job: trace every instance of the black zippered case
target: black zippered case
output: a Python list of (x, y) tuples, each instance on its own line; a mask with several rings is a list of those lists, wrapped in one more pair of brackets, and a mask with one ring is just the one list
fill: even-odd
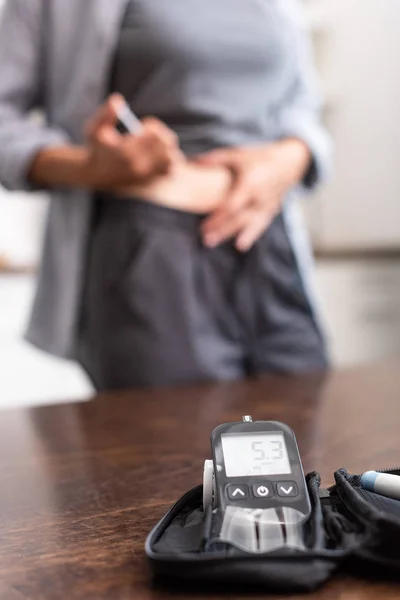
[[(207, 525), (202, 506), (202, 486), (198, 486), (189, 491), (176, 503), (153, 529), (146, 540), (145, 549), (155, 575), (186, 586), (202, 584), (215, 585), (245, 585), (248, 591), (250, 585), (267, 591), (285, 593), (313, 591), (324, 583), (339, 569), (352, 570), (358, 574), (400, 579), (400, 502), (362, 489), (359, 475), (351, 475), (344, 468), (335, 472), (335, 485), (328, 489), (320, 489), (320, 475), (315, 472), (308, 474), (306, 479), (312, 507), (311, 517), (303, 526), (304, 530), (305, 550), (298, 550), (286, 548), (267, 554), (246, 553), (232, 548), (209, 552), (204, 551), (204, 532)], [(382, 472), (400, 475), (400, 469), (389, 469)]]

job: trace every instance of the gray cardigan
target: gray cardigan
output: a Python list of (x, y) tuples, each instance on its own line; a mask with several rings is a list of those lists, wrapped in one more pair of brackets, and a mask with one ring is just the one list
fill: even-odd
[[(7, 0), (0, 30), (0, 182), (7, 188), (13, 190), (29, 189), (26, 175), (33, 157), (42, 147), (67, 143), (81, 143), (83, 139), (83, 125), (107, 93), (111, 64), (119, 35), (121, 22), (128, 0)], [(43, 349), (60, 356), (73, 357), (78, 328), (92, 209), (91, 195), (81, 190), (53, 189), (51, 199), (37, 293), (26, 338)], [(297, 58), (293, 63), (291, 73), (286, 73), (290, 92), (278, 109), (276, 138), (296, 136), (306, 140), (314, 155), (314, 176), (307, 182), (314, 184), (325, 173), (329, 160), (329, 143), (318, 121), (319, 99), (316, 90), (308, 39), (302, 24), (298, 0), (262, 0), (276, 5), (285, 16), (286, 30), (283, 34), (292, 36)], [(311, 256), (306, 236), (295, 205), (289, 197), (285, 204), (284, 216), (305, 284), (313, 301), (314, 293), (310, 276)], [(46, 118), (45, 124), (30, 119), (30, 111), (36, 108), (43, 108)]]

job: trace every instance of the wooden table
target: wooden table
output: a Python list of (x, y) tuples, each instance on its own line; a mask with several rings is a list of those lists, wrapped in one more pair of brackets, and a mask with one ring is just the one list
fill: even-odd
[[(339, 467), (345, 467), (354, 472), (400, 464), (399, 432), (400, 428), (400, 359), (389, 363), (332, 374), (325, 378), (321, 375), (287, 378), (268, 377), (255, 381), (156, 391), (139, 391), (98, 396), (89, 402), (31, 409), (0, 412), (0, 600), (148, 600), (191, 597), (187, 590), (165, 589), (152, 581), (143, 550), (144, 540), (150, 529), (180, 495), (201, 481), (203, 461), (209, 454), (209, 433), (218, 423), (241, 419), (242, 414), (252, 414), (254, 419), (280, 419), (290, 424), (296, 432), (306, 470), (320, 470), (325, 485), (332, 483), (332, 472)], [(400, 597), (400, 587), (395, 584), (374, 583), (339, 576), (311, 598), (351, 600)], [(252, 596), (202, 592), (198, 590), (194, 597), (215, 599)]]

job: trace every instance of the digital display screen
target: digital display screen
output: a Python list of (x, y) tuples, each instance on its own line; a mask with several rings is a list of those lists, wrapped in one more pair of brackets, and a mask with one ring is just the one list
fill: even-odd
[(291, 470), (288, 454), (283, 432), (257, 432), (234, 434), (222, 434), (221, 438), (225, 465), (226, 477), (255, 476), (290, 474)]

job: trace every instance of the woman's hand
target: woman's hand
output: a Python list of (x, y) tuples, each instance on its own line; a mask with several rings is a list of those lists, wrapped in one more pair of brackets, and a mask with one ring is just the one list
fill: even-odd
[(215, 150), (197, 159), (203, 164), (224, 166), (230, 169), (234, 177), (234, 184), (228, 197), (215, 212), (204, 221), (202, 228), (204, 242), (207, 246), (214, 247), (231, 238), (235, 238), (236, 248), (241, 251), (247, 251), (264, 232), (280, 209), (286, 192), (303, 178), (310, 164), (311, 156), (309, 149), (302, 141), (293, 138), (265, 145), (250, 147)]
[(118, 191), (122, 188), (145, 182), (169, 173), (175, 165), (184, 163), (185, 159), (179, 148), (177, 137), (166, 125), (154, 118), (143, 120), (140, 132), (135, 135), (121, 135), (115, 128), (120, 103), (125, 101), (120, 95), (113, 95), (98, 110), (86, 127), (87, 145), (64, 145), (44, 147), (35, 154), (28, 170), (28, 180), (35, 185), (46, 188), (59, 186), (85, 189)]
[(164, 123), (154, 118), (147, 118), (143, 120), (140, 132), (134, 135), (122, 135), (115, 128), (119, 106), (124, 100), (120, 95), (114, 94), (101, 106), (91, 120), (87, 123), (86, 132), (88, 151), (87, 160), (85, 166), (89, 186), (98, 189), (115, 189), (141, 182), (148, 181), (157, 176), (168, 173), (175, 164), (184, 161), (183, 155), (179, 149), (178, 137)]

